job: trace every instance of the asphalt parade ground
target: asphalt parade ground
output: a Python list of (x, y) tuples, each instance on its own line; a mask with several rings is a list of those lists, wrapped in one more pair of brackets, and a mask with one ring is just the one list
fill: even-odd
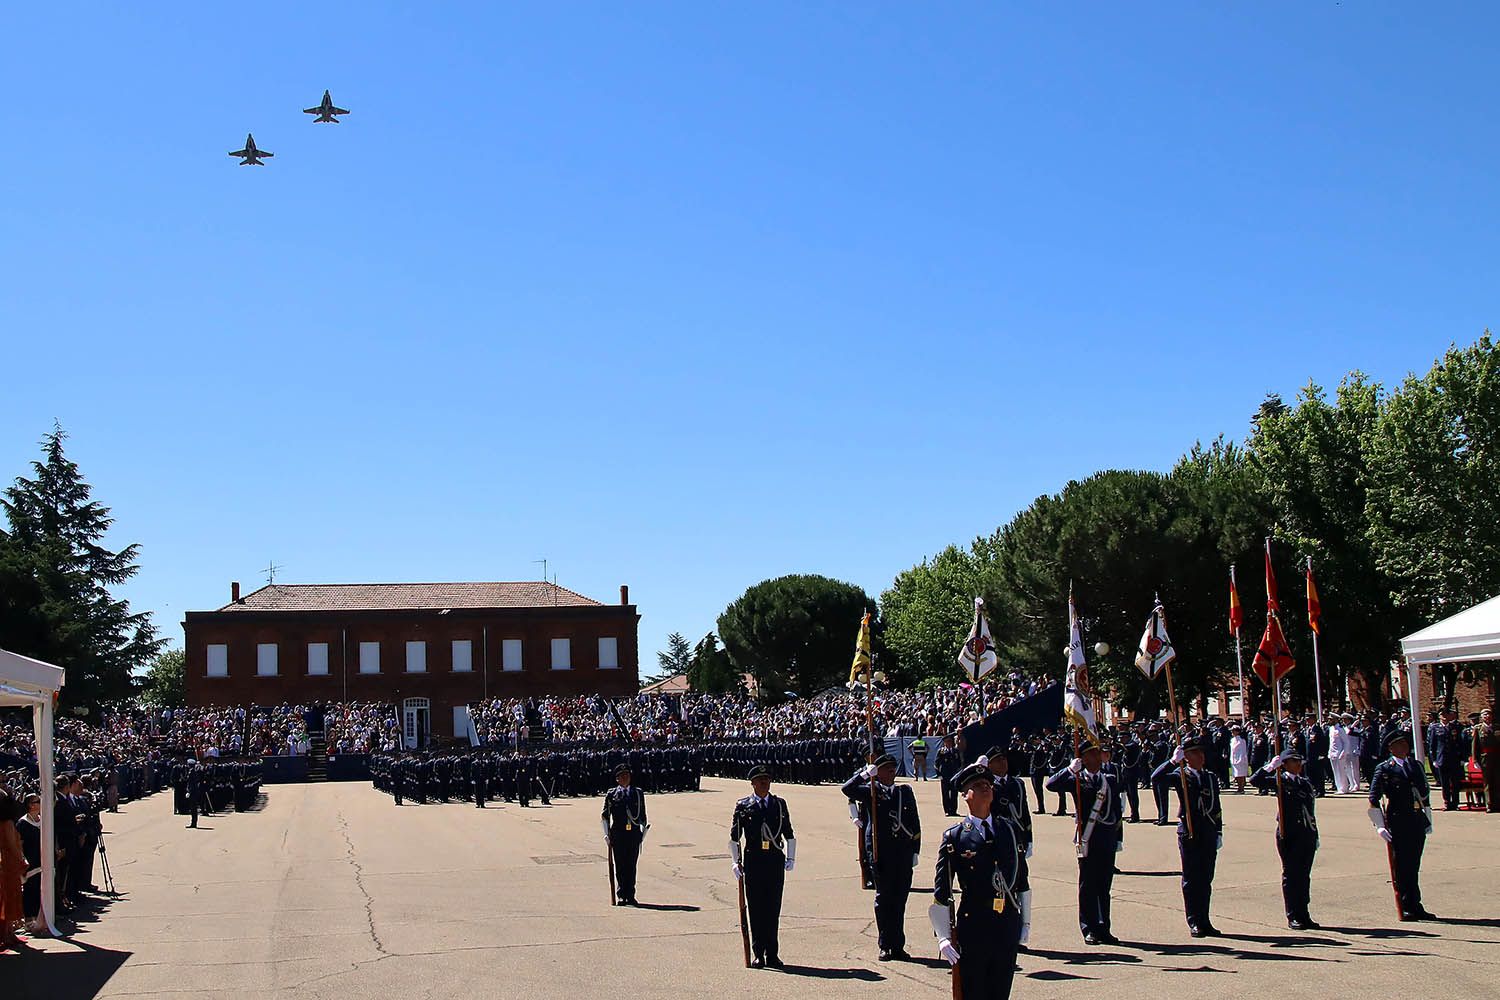
[[(928, 893), (914, 891), (906, 916), (911, 963), (878, 963), (871, 900), (858, 885), (854, 833), (842, 795), (833, 787), (775, 786), (788, 799), (798, 841), (797, 868), (788, 878), (780, 938), (786, 971), (744, 969), (726, 839), (732, 803), (749, 790), (746, 782), (706, 778), (699, 793), (650, 796), (651, 829), (641, 858), (637, 909), (610, 907), (597, 800), (559, 799), (551, 806), (396, 805), (366, 784), (269, 785), (263, 807), (248, 813), (205, 817), (196, 831), (172, 813), (170, 792), (128, 805), (105, 819), (107, 848), (120, 895), (81, 920), (70, 940), (35, 940), (25, 953), (0, 955), (0, 996), (26, 1000), (136, 996), (439, 997), (622, 996), (635, 997), (937, 997), (950, 995), (950, 982), (927, 923)], [(1258, 995), (1493, 998), (1500, 980), (1500, 821), (1478, 812), (1438, 813), (1421, 870), (1424, 898), (1439, 923), (1397, 923), (1384, 848), (1366, 819), (1364, 797), (1328, 797), (1318, 803), (1322, 842), (1313, 876), (1312, 913), (1323, 929), (1294, 933), (1284, 925), (1274, 844), (1275, 799), (1225, 794), (1226, 836), (1213, 893), (1213, 918), (1224, 938), (1193, 940), (1183, 920), (1174, 829), (1144, 823), (1128, 826), (1114, 887), (1114, 926), (1120, 945), (1088, 947), (1078, 933), (1071, 819), (1038, 816), (1032, 952), (1021, 955), (1014, 996), (1043, 998), (1108, 993), (1115, 1000)], [(935, 783), (918, 783), (925, 847), (913, 884), (931, 889), (933, 849), (945, 821)]]

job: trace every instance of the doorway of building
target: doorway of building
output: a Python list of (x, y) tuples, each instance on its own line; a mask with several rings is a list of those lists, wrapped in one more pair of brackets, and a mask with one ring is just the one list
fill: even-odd
[(407, 749), (419, 749), (428, 745), (430, 738), (430, 699), (419, 697), (405, 699), (403, 703), (403, 727), (404, 743)]

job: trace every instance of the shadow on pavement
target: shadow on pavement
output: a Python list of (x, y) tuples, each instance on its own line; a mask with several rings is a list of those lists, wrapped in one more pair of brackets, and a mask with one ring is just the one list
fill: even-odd
[(7, 983), (19, 983), (18, 1000), (92, 1000), (130, 956), (130, 952), (111, 951), (90, 946), (74, 940), (68, 940), (69, 951), (40, 951), (28, 948), (21, 954), (0, 964), (0, 974)]
[(1324, 924), (1321, 929), (1328, 932), (1344, 934), (1365, 936), (1378, 939), (1397, 938), (1430, 938), (1438, 936), (1430, 932), (1413, 929), (1390, 927), (1375, 928), (1336, 926)]
[[(1032, 947), (1024, 954), (1067, 965), (1120, 964), (1138, 964), (1143, 961), (1139, 956), (1117, 951), (1089, 951), (1073, 952), (1053, 951)], [(1129, 946), (1129, 942), (1121, 941), (1121, 946)]]
[(674, 912), (699, 912), (701, 907), (689, 904), (668, 904), (636, 903), (633, 908), (644, 910)]
[(1164, 877), (1181, 878), (1181, 870), (1159, 871), (1127, 871), (1121, 870), (1116, 873), (1122, 876), (1139, 877)]
[[(1341, 962), (1345, 960), (1332, 956), (1324, 957), (1296, 954), (1276, 954), (1212, 944), (1166, 944), (1138, 941), (1131, 945), (1140, 950), (1166, 957), (1197, 956), (1218, 956), (1241, 961), (1268, 961)], [(1274, 941), (1283, 939), (1263, 936), (1243, 936), (1247, 940)], [(1336, 945), (1340, 943), (1324, 940), (1324, 945)], [(1300, 943), (1312, 943), (1299, 938), (1294, 940)], [(1235, 937), (1224, 934), (1220, 940)]]
[(812, 978), (836, 980), (858, 980), (868, 982), (884, 981), (885, 977), (871, 970), (860, 968), (820, 968), (786, 964), (781, 971), (786, 974)]

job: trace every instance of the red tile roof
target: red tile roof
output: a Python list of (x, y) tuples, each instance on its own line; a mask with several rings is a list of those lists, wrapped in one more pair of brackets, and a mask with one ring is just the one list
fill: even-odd
[(545, 581), (521, 582), (412, 583), (269, 585), (243, 596), (240, 602), (227, 604), (217, 610), (223, 612), (250, 611), (306, 612), (311, 611), (424, 610), (504, 608), (525, 608), (603, 606), (600, 602)]

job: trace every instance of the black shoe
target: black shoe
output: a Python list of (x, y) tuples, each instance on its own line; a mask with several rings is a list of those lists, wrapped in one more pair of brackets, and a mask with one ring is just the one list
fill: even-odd
[(1189, 925), (1189, 932), (1191, 937), (1196, 938), (1201, 938), (1207, 936), (1207, 934), (1201, 927), (1194, 925)]
[(1108, 931), (1100, 932), (1095, 935), (1102, 943), (1110, 945), (1116, 945), (1120, 943), (1118, 938)]
[(899, 948), (892, 951), (893, 959), (901, 961), (912, 961), (912, 956), (903, 948)]
[(878, 955), (878, 961), (883, 962), (887, 962), (892, 960), (894, 956), (893, 952), (889, 950), (881, 950)]
[(1141, 821), (1138, 816), (1133, 816), (1126, 820), (1127, 823), (1135, 824)]
[(1091, 945), (1098, 945), (1102, 943), (1102, 939), (1092, 932), (1084, 933), (1083, 939), (1086, 944)]
[(1304, 928), (1311, 930), (1321, 929), (1321, 925), (1309, 916), (1304, 915), (1300, 921)]
[(1199, 927), (1205, 935), (1212, 937), (1218, 937), (1222, 936), (1222, 932), (1211, 924), (1204, 924)]
[(1301, 931), (1309, 929), (1307, 924), (1301, 921), (1300, 919), (1293, 918), (1288, 920), (1288, 928), (1295, 931)]
[(1164, 826), (1168, 825), (1168, 820), (1164, 818), (1159, 818), (1154, 821), (1154, 825), (1160, 826)]
[(751, 959), (750, 967), (754, 969), (761, 969), (765, 967), (765, 960), (759, 956), (757, 956)]
[(768, 955), (765, 960), (765, 966), (769, 968), (780, 969), (785, 969), (784, 964), (777, 955)]
[(1402, 911), (1399, 918), (1403, 922), (1410, 922), (1419, 920), (1422, 918), (1415, 913), (1404, 911)]
[(1418, 920), (1429, 921), (1433, 921), (1438, 919), (1435, 915), (1423, 908), (1420, 908), (1415, 911), (1415, 915)]

